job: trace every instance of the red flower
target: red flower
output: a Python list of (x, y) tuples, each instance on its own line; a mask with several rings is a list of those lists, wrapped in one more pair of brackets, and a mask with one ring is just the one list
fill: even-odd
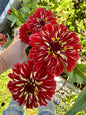
[(36, 33), (34, 32), (41, 30), (39, 29), (43, 28), (46, 23), (48, 23), (57, 24), (56, 20), (58, 19), (54, 18), (53, 19), (54, 15), (51, 10), (46, 10), (42, 8), (37, 8), (36, 12), (32, 13), (34, 14), (30, 16), (29, 19), (30, 20), (27, 20), (29, 28), (30, 26), (30, 30), (32, 33)]
[(49, 100), (51, 100), (52, 97), (55, 92), (56, 85), (56, 81), (54, 80), (54, 76), (51, 75), (46, 73), (44, 69), (43, 70), (35, 71), (34, 69), (34, 65), (33, 61), (29, 60), (28, 59), (27, 64), (25, 63), (20, 64), (18, 63), (16, 64), (14, 70), (13, 68), (13, 73), (10, 73), (9, 76), (12, 80), (13, 81), (9, 81), (8, 86), (9, 89), (12, 94), (13, 98), (16, 102), (18, 102), (19, 105), (26, 105), (27, 108), (31, 108), (36, 107), (34, 108), (38, 107), (38, 102), (41, 105), (46, 105), (47, 103), (46, 99)]
[(21, 40), (21, 41), (29, 44), (29, 37), (31, 33), (27, 27), (27, 23), (25, 23), (20, 27), (19, 32), (19, 37)]
[(7, 37), (6, 39), (5, 34), (0, 33), (0, 46), (4, 46), (7, 41)]
[(64, 72), (64, 66), (66, 67), (68, 72), (71, 72), (74, 67), (75, 67), (76, 63), (79, 58), (79, 54), (78, 49), (81, 49), (81, 45), (77, 42), (79, 42), (79, 38), (78, 38), (76, 33), (74, 32), (70, 32), (72, 31), (67, 32), (67, 26), (66, 28), (63, 24), (57, 25), (47, 24), (44, 26), (44, 30), (42, 30), (38, 33), (32, 34), (29, 39), (31, 40), (29, 44), (33, 47), (32, 48), (30, 51), (29, 56), (30, 59), (34, 59), (34, 62), (37, 68), (39, 68), (43, 65), (45, 65), (45, 67), (49, 72), (53, 73), (58, 76), (63, 72)]
[(10, 8), (7, 12), (7, 13), (9, 16), (12, 11)]

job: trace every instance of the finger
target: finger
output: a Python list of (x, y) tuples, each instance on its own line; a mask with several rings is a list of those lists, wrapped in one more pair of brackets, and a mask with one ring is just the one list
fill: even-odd
[(16, 37), (14, 37), (14, 42), (18, 42), (17, 41), (21, 39), (19, 39), (19, 35), (18, 33)]
[(14, 37), (15, 39), (16, 37), (19, 33), (19, 28), (17, 28), (16, 30), (15, 28)]

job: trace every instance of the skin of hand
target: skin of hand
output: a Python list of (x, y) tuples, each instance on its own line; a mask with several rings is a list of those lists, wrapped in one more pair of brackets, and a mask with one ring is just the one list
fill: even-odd
[(19, 29), (15, 30), (14, 39), (12, 43), (8, 46), (9, 47), (5, 49), (0, 55), (1, 58), (3, 62), (6, 67), (2, 68), (4, 69), (0, 71), (0, 73), (1, 73), (7, 70), (8, 69), (13, 68), (14, 64), (19, 63), (21, 63), (27, 60), (27, 56), (26, 55), (25, 50), (29, 45), (22, 42), (21, 41), (19, 38), (18, 30)]

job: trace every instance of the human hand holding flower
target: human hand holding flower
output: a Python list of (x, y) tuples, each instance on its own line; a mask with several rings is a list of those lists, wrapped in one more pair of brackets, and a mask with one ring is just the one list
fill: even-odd
[(22, 40), (19, 39), (19, 35), (18, 30), (19, 29), (15, 30), (14, 39), (10, 46), (1, 53), (0, 56), (2, 61), (2, 65), (0, 65), (1, 68), (2, 66), (2, 70), (0, 67), (0, 73), (1, 73), (8, 69), (13, 68), (14, 64), (19, 63), (17, 62), (21, 63), (25, 61), (26, 59), (27, 61), (27, 57), (25, 51), (25, 50), (28, 46), (28, 45), (20, 41)]

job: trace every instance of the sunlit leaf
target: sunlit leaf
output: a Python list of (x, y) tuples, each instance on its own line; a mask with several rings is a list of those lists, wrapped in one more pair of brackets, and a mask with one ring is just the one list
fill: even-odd
[(74, 115), (86, 107), (86, 86), (79, 95), (75, 102), (74, 106), (64, 115)]

